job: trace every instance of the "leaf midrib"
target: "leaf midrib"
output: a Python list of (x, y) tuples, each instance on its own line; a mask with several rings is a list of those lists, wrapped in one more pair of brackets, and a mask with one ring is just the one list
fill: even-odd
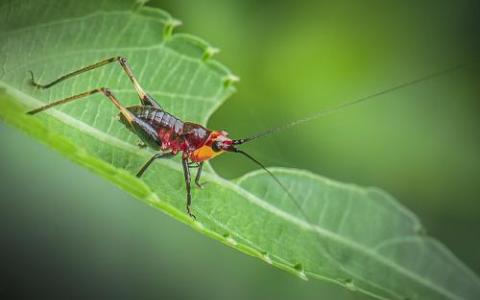
[[(228, 188), (232, 191), (245, 198), (252, 203), (265, 210), (304, 230), (315, 231), (320, 236), (331, 239), (353, 249), (360, 251), (376, 260), (380, 263), (390, 267), (398, 271), (398, 273), (405, 275), (442, 294), (453, 299), (463, 299), (439, 286), (422, 278), (399, 265), (386, 260), (385, 258), (362, 245), (349, 240), (335, 233), (328, 230), (301, 220), (274, 206), (268, 203), (246, 190), (226, 180), (211, 172), (205, 172), (205, 176), (211, 181)], [(122, 149), (131, 153), (137, 155), (147, 158), (149, 154), (156, 153), (152, 150), (142, 150), (103, 132), (56, 109), (52, 109), (46, 112), (65, 124), (81, 131), (101, 141)], [(11, 93), (16, 94), (15, 97), (28, 106), (32, 106), (42, 104), (43, 102), (15, 88), (4, 82), (0, 81), (0, 85), (2, 85)], [(181, 172), (180, 166), (172, 161), (162, 160), (157, 162), (175, 171)], [(301, 174), (309, 174), (308, 172), (296, 170), (294, 172)], [(247, 174), (237, 180), (241, 182), (245, 176), (253, 176)], [(361, 278), (365, 281), (375, 285), (369, 279)], [(316, 276), (321, 275), (311, 272), (307, 272)], [(158, 198), (157, 194), (152, 192)], [(278, 170), (283, 171), (280, 167)], [(236, 235), (240, 236), (237, 232)]]

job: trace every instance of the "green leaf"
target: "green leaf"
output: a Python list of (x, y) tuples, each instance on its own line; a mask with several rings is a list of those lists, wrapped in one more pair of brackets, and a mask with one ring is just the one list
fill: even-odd
[(361, 291), (379, 298), (395, 299), (477, 299), (480, 295), (480, 280), (441, 244), (429, 237), (416, 217), (387, 194), (377, 189), (337, 183), (305, 171), (278, 168), (272, 170), (297, 199), (309, 216), (304, 216), (270, 177), (263, 172), (252, 172), (233, 182), (220, 178), (209, 167), (204, 178), (208, 183), (205, 190), (193, 190), (193, 209), (199, 221), (195, 222), (185, 214), (185, 190), (181, 168), (177, 160), (157, 161), (141, 181), (133, 175), (153, 152), (136, 147), (137, 138), (114, 119), (117, 113), (114, 107), (100, 96), (62, 106), (32, 117), (25, 114), (26, 110), (54, 100), (102, 86), (109, 87), (125, 106), (137, 104), (137, 97), (128, 79), (118, 65), (112, 65), (84, 74), (45, 91), (34, 89), (28, 82), (28, 70), (35, 71), (40, 82), (48, 82), (65, 73), (108, 57), (119, 55), (128, 57), (134, 71), (144, 88), (161, 103), (166, 110), (185, 120), (205, 124), (211, 114), (234, 90), (232, 83), (235, 78), (225, 67), (210, 58), (216, 50), (195, 36), (173, 33), (173, 28), (180, 23), (164, 12), (129, 1), (48, 1), (9, 1), (0, 6), (0, 86), (4, 89), (0, 94), (0, 118), (54, 148), (73, 160), (106, 178), (144, 202), (159, 209), (199, 231), (230, 246), (303, 278), (321, 278), (339, 283), (350, 289)]

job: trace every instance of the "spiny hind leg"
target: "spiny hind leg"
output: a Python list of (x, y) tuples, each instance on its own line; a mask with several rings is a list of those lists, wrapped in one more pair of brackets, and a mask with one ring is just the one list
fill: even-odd
[(127, 122), (131, 124), (135, 118), (133, 114), (120, 104), (116, 97), (112, 93), (108, 88), (99, 88), (92, 90), (72, 96), (62, 99), (56, 101), (37, 108), (27, 112), (27, 114), (33, 115), (51, 108), (57, 106), (68, 103), (85, 98), (86, 97), (97, 93), (101, 93), (105, 96), (115, 105)]
[(34, 75), (32, 71), (29, 71), (31, 78), (31, 84), (38, 88), (45, 89), (49, 88), (61, 82), (70, 78), (106, 65), (114, 62), (118, 62), (120, 64), (132, 83), (137, 93), (139, 98), (142, 105), (151, 106), (158, 108), (162, 107), (149, 95), (143, 89), (134, 75), (132, 70), (126, 58), (121, 56), (115, 56), (117, 57), (112, 57), (74, 71), (64, 75), (56, 79), (49, 83), (45, 84), (40, 84), (35, 81)]

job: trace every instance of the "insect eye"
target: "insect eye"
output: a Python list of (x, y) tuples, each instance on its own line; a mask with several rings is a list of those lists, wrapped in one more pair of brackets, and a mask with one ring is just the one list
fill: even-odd
[(221, 150), (220, 146), (220, 142), (214, 142), (212, 145), (212, 150), (215, 152), (219, 152)]

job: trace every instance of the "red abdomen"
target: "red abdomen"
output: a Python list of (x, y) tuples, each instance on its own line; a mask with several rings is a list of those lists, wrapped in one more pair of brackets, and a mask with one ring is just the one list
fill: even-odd
[(169, 150), (175, 154), (180, 151), (188, 153), (193, 152), (204, 144), (211, 132), (211, 131), (200, 125), (188, 122), (184, 122), (164, 110), (148, 106), (132, 106), (127, 108), (138, 118), (137, 126), (143, 131), (142, 138), (149, 146), (156, 146), (167, 152)]

